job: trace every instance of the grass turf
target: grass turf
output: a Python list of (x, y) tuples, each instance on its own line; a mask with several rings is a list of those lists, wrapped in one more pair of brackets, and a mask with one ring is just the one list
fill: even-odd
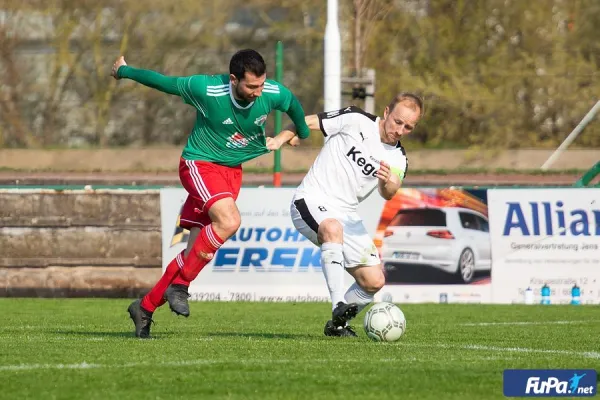
[(400, 341), (392, 344), (370, 342), (362, 329), (362, 312), (356, 322), (359, 339), (326, 338), (321, 332), (330, 309), (325, 303), (191, 303), (191, 318), (174, 317), (165, 306), (155, 314), (151, 341), (133, 338), (133, 326), (125, 310), (131, 300), (77, 299), (0, 299), (3, 320), (0, 327), (0, 399), (129, 399), (133, 398), (156, 399), (352, 399), (502, 399), (502, 370), (509, 368), (582, 368), (600, 369), (600, 312), (596, 306), (400, 305), (407, 318), (407, 331)]

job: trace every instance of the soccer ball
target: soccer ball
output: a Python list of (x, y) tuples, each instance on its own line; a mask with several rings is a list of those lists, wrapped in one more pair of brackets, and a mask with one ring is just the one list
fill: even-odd
[(375, 341), (393, 342), (398, 340), (404, 334), (406, 327), (406, 320), (403, 312), (394, 304), (387, 302), (381, 302), (373, 305), (367, 312), (364, 319), (364, 328), (368, 337)]

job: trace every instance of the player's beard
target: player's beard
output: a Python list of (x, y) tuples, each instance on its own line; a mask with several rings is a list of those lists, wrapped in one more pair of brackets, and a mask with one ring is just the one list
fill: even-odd
[(235, 93), (235, 97), (240, 100), (242, 100), (248, 102), (252, 102), (253, 100), (247, 97), (247, 96), (240, 92), (240, 91), (237, 85), (234, 87)]
[(387, 130), (384, 130), (384, 138), (383, 142), (390, 145), (394, 144), (398, 141), (397, 140), (394, 134), (389, 134)]
[(397, 135), (392, 134), (388, 134), (388, 140), (390, 145), (391, 145), (395, 144), (398, 140), (396, 136)]

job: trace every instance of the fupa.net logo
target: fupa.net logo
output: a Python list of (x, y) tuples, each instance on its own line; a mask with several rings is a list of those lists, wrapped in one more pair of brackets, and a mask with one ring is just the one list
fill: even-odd
[(504, 371), (503, 380), (504, 395), (508, 397), (591, 397), (596, 395), (597, 391), (597, 372), (594, 370), (521, 370), (513, 369)]

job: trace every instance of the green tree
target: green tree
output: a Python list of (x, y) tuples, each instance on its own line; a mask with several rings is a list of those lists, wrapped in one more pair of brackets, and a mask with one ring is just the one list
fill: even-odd
[[(416, 137), (433, 145), (452, 144), (499, 148), (506, 147), (555, 146), (577, 123), (594, 103), (599, 92), (597, 65), (593, 59), (595, 42), (573, 37), (578, 31), (568, 29), (570, 11), (591, 2), (583, 0), (568, 2), (559, 1), (527, 2), (508, 0), (488, 0), (476, 2), (461, 0), (432, 0), (420, 10), (419, 1), (407, 1), (390, 13), (387, 20), (379, 22), (369, 41), (366, 64), (377, 69), (378, 87), (377, 100), (385, 101), (399, 90), (415, 90), (424, 93), (428, 108), (426, 117)], [(600, 141), (597, 127), (590, 126), (578, 143), (598, 146)]]

